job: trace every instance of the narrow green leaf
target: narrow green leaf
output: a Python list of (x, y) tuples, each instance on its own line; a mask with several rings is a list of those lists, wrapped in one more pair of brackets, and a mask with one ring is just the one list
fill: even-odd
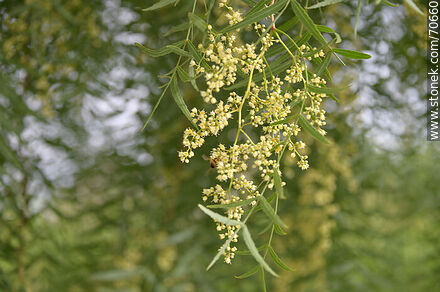
[(190, 122), (195, 128), (198, 128), (196, 124), (194, 123), (189, 111), (179, 90), (176, 77), (172, 77), (174, 78), (170, 81), (171, 83), (171, 90), (173, 98), (177, 105)]
[(250, 270), (249, 271), (238, 276), (235, 276), (235, 278), (239, 279), (243, 279), (247, 278), (251, 276), (257, 272), (258, 272), (258, 271), (260, 267), (258, 266), (256, 266)]
[(278, 266), (287, 271), (294, 271), (289, 267), (283, 262), (282, 261), (275, 252), (272, 247), (269, 246), (269, 253), (273, 260)]
[(190, 54), (184, 50), (176, 46), (172, 45), (167, 45), (166, 48), (167, 48), (172, 52), (180, 56), (189, 57), (191, 57), (191, 54)]
[(248, 199), (240, 201), (227, 204), (222, 204), (208, 205), (207, 208), (212, 208), (210, 209), (217, 208), (229, 208), (241, 206), (248, 204), (249, 204), (254, 201), (257, 201), (257, 198), (250, 198), (252, 199)]
[(162, 0), (149, 7), (141, 10), (144, 11), (152, 11), (158, 9), (159, 9), (168, 5), (172, 4), (178, 0)]
[(188, 16), (190, 20), (199, 30), (203, 32), (207, 30), (208, 25), (205, 20), (204, 20), (199, 16), (189, 11)]
[(328, 53), (325, 57), (323, 61), (320, 63), (318, 68), (316, 72), (317, 75), (320, 76), (323, 74), (328, 67), (330, 63), (332, 55), (331, 53)]
[(338, 54), (347, 58), (354, 59), (367, 59), (371, 58), (371, 55), (364, 53), (350, 50), (344, 49), (336, 49), (338, 48), (332, 50)]
[(196, 48), (194, 44), (189, 40), (188, 39), (187, 46), (188, 44), (188, 49), (192, 56), (196, 62), (200, 62), (202, 58), (199, 52)]
[(284, 198), (284, 194), (282, 185), (282, 181), (280, 176), (278, 172), (278, 168), (274, 170), (274, 174), (273, 175), (275, 187), (277, 193), (279, 198)]
[(171, 53), (171, 51), (170, 49), (165, 47), (161, 49), (157, 50), (151, 49), (139, 43), (135, 42), (135, 46), (136, 46), (142, 50), (145, 53), (150, 56), (155, 58), (158, 57), (167, 55)]
[(177, 70), (178, 74), (180, 78), (183, 82), (187, 82), (190, 81), (190, 78), (187, 72), (186, 72), (179, 66), (178, 65)]
[(256, 4), (256, 1), (254, 0), (241, 0), (249, 6), (252, 7)]
[(208, 70), (212, 70), (211, 69), (210, 65), (203, 60), (202, 57), (199, 52), (194, 45), (189, 39), (187, 42), (189, 52), (194, 59), (197, 63), (201, 63), (203, 67), (204, 67)]
[(304, 9), (297, 1), (298, 0), (291, 0), (291, 5), (294, 12), (300, 21), (312, 35), (313, 37), (323, 45), (327, 47), (328, 47), (328, 45), (326, 41), (312, 20)]
[(259, 196), (261, 197), (258, 197), (261, 204), (262, 209), (272, 222), (274, 224), (284, 228), (287, 228), (287, 226), (279, 217), (275, 212), (271, 205), (269, 204), (264, 196)]
[(277, 234), (282, 236), (287, 235), (287, 233), (281, 229), (281, 227), (277, 225), (273, 225), (274, 229)]
[(308, 7), (305, 9), (314, 9), (323, 7), (328, 6), (330, 5), (339, 3), (345, 1), (343, 0), (325, 0), (323, 1), (318, 3), (314, 5)]
[(273, 276), (278, 277), (278, 276), (272, 269), (264, 260), (262, 256), (259, 253), (256, 247), (254, 242), (251, 237), (250, 233), (246, 225), (243, 225), (242, 228), (243, 240), (244, 238), (245, 243), (255, 260), (267, 271), (273, 275)]
[(198, 207), (206, 214), (215, 220), (224, 224), (232, 226), (239, 226), (243, 227), (245, 226), (244, 223), (241, 222), (236, 220), (230, 219), (226, 217), (212, 211), (203, 206), (204, 205), (199, 204)]
[(179, 55), (190, 56), (188, 52), (185, 51), (178, 47), (178, 46), (183, 44), (183, 40), (172, 45), (168, 45), (163, 47), (163, 48), (157, 50), (149, 48), (139, 43), (135, 42), (135, 46), (139, 48), (145, 53), (150, 56), (154, 58), (163, 56), (167, 55), (171, 53), (175, 53)]
[(331, 94), (335, 93), (344, 89), (345, 88), (337, 88), (319, 87), (308, 84), (306, 88), (314, 92), (318, 93), (322, 93)]
[(414, 2), (413, 0), (404, 0), (411, 8), (421, 15), (425, 15), (424, 14), (417, 6)]
[(305, 118), (301, 115), (299, 115), (299, 123), (303, 129), (310, 133), (314, 138), (323, 143), (329, 144), (329, 141), (323, 136), (308, 122), (306, 118)]
[(387, 0), (383, 0), (380, 2), (387, 6), (392, 7), (398, 7), (399, 5), (400, 4), (396, 4), (391, 2)]
[[(268, 203), (271, 203), (275, 198), (277, 194), (275, 193), (277, 192), (275, 192), (266, 199)], [(262, 209), (261, 205), (258, 205), (254, 210), (254, 212), (256, 212)]]
[(178, 32), (186, 30), (190, 27), (190, 23), (189, 22), (185, 22), (185, 23), (180, 24), (171, 28), (168, 32), (164, 34), (164, 36), (168, 36), (176, 32)]
[(316, 27), (317, 27), (319, 31), (324, 32), (336, 34), (336, 33), (332, 28), (322, 25), (316, 25)]
[[(285, 48), (280, 44), (274, 44), (274, 45), (270, 47), (268, 51), (266, 52), (265, 56), (266, 58), (270, 58), (271, 57), (279, 54), (284, 52), (285, 50)], [(289, 48), (290, 50), (289, 42), (287, 45)]]
[(332, 94), (327, 94), (328, 96), (338, 103), (340, 102), (340, 100)]
[(188, 70), (188, 72), (190, 79), (191, 84), (196, 91), (200, 91), (198, 87), (195, 78), (196, 80), (195, 75), (194, 68), (190, 63)]
[(329, 27), (321, 25), (317, 25), (318, 30), (322, 32), (331, 33), (335, 35), (336, 41), (335, 41), (337, 44), (341, 42), (342, 40), (342, 39), (339, 34)]
[(273, 223), (271, 221), (267, 226), (263, 228), (264, 229), (260, 231), (259, 230), (258, 235), (261, 235), (265, 233), (270, 230), (271, 230), (272, 227), (276, 225), (271, 224)]
[(287, 21), (283, 23), (277, 27), (278, 29), (285, 32), (291, 29), (298, 21), (298, 17), (294, 16)]
[(251, 14), (247, 14), (242, 21), (236, 24), (227, 27), (222, 30), (222, 33), (224, 33), (238, 29), (259, 21), (271, 15), (276, 13), (284, 7), (287, 1), (288, 0), (282, 0), (278, 1), (272, 5), (264, 8), (256, 12)]
[(307, 33), (304, 33), (302, 37), (297, 41), (297, 44), (299, 47), (304, 44), (308, 44), (307, 43), (310, 39), (312, 36), (309, 32), (305, 32)]

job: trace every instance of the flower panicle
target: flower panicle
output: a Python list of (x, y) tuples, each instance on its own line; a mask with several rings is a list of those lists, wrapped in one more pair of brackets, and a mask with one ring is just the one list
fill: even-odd
[[(303, 44), (294, 52), (290, 51), (279, 36), (275, 39), (272, 33), (266, 33), (266, 28), (264, 24), (255, 23), (252, 27), (261, 39), (260, 43), (246, 43), (239, 39), (238, 31), (222, 34), (215, 33), (210, 24), (208, 28), (208, 45), (199, 44), (198, 49), (205, 60), (200, 62), (190, 61), (197, 75), (202, 75), (206, 83), (206, 88), (200, 92), (201, 97), (207, 105), (205, 110), (194, 108), (189, 112), (192, 119), (199, 129), (187, 128), (183, 134), (183, 150), (178, 153), (180, 160), (186, 164), (194, 155), (195, 149), (200, 148), (209, 136), (217, 136), (235, 119), (238, 123), (235, 141), (231, 146), (220, 144), (210, 150), (210, 158), (214, 163), (219, 184), (202, 190), (202, 201), (217, 204), (232, 204), (233, 207), (226, 208), (225, 216), (230, 219), (241, 221), (246, 208), (257, 205), (258, 197), (262, 195), (261, 185), (265, 185), (269, 189), (273, 189), (275, 185), (274, 172), (281, 174), (279, 167), (280, 156), (287, 150), (292, 159), (297, 159), (297, 166), (304, 171), (309, 168), (308, 157), (306, 153), (307, 145), (298, 136), (302, 128), (295, 117), (301, 115), (324, 136), (326, 132), (321, 128), (326, 125), (323, 101), (327, 94), (310, 91), (307, 86), (322, 87), (327, 83), (324, 79), (308, 72), (308, 61), (326, 56), (323, 51)], [(276, 43), (283, 45), (291, 56), (291, 65), (283, 72), (273, 76), (265, 56), (266, 52)], [(234, 244), (238, 242), (238, 227), (216, 222), (216, 227), (220, 239), (230, 242), (224, 252), (225, 263), (231, 264), (237, 250)], [(228, 93), (224, 99), (220, 93), (225, 86), (232, 86), (236, 81), (239, 70), (248, 76), (248, 84), (243, 94), (233, 91)], [(241, 13), (228, 4), (227, 0), (220, 0), (219, 7), (226, 10), (226, 18), (231, 26), (242, 21)], [(255, 78), (255, 73), (262, 75), (262, 80)], [(245, 204), (239, 204), (245, 200), (250, 200)], [(299, 106), (292, 107), (292, 102)]]

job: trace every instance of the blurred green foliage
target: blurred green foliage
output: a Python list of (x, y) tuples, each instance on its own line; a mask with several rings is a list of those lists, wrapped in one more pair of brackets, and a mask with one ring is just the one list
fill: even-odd
[[(177, 157), (182, 132), (187, 122), (169, 96), (165, 97), (147, 130), (139, 130), (161, 91), (156, 88), (164, 82), (158, 76), (170, 70), (177, 59), (169, 58), (149, 59), (133, 46), (134, 40), (156, 48), (180, 39), (179, 33), (165, 34), (185, 20), (191, 4), (187, 1), (150, 13), (140, 11), (154, 2), (131, 0), (120, 1), (2, 0), (0, 6), (0, 291), (260, 291), (258, 273), (245, 281), (233, 278), (255, 266), (250, 256), (240, 256), (231, 267), (219, 262), (209, 273), (204, 270), (220, 244), (213, 229), (214, 223), (197, 209), (201, 189), (215, 180), (207, 162), (194, 160), (190, 165), (181, 165)], [(357, 3), (351, 1), (310, 12), (315, 20), (338, 30), (347, 46), (368, 51), (373, 57), (372, 61), (348, 70), (335, 63), (330, 66), (338, 73), (334, 82), (353, 85), (339, 94), (341, 105), (329, 104), (329, 135), (333, 145), (313, 145), (310, 170), (301, 174), (289, 160), (284, 161), (286, 180), (286, 199), (281, 205), (280, 215), (290, 228), (287, 235), (276, 238), (274, 243), (280, 256), (294, 271), (281, 273), (280, 279), (265, 278), (271, 291), (440, 291), (440, 188), (438, 183), (439, 145), (424, 142), (424, 69), (425, 62), (424, 19), (413, 11), (371, 4), (362, 6), (357, 40), (353, 40), (354, 13)], [(189, 85), (182, 90), (186, 101), (195, 105), (202, 102)]]

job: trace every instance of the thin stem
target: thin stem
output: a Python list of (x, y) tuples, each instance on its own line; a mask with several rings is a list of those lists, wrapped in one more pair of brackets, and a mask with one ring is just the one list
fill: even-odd
[(254, 146), (255, 144), (249, 136), (245, 131), (244, 132), (242, 128), (241, 131), (248, 139)]
[(275, 34), (282, 45), (290, 55), (291, 56), (293, 60), (295, 60), (295, 56), (293, 54), (290, 50), (285, 44), (282, 40), (277, 32), (277, 31), (276, 29)]
[(298, 51), (299, 49), (299, 48), (295, 41), (286, 33), (283, 31), (279, 29), (276, 29), (276, 32), (279, 32), (286, 36), (294, 45), (297, 49)]
[(25, 238), (25, 232), (28, 220), (26, 213), (29, 199), (27, 193), (27, 177), (25, 174), (21, 183), (22, 187), (22, 190), (20, 198), (21, 202), (20, 206), (18, 206), (19, 210), (20, 222), (18, 233), (18, 237), (19, 245), (17, 251), (17, 276), (20, 289), (26, 290), (26, 282), (24, 274), (24, 254), (26, 245)]
[[(255, 60), (253, 65), (252, 66), (246, 90), (238, 110), (239, 114), (238, 121), (238, 127), (235, 138), (232, 148), (232, 152), (231, 163), (233, 168), (234, 163), (235, 153), (235, 147), (238, 141), (239, 135), (242, 129), (242, 110), (245, 102), (247, 98), (250, 94), (250, 90), (253, 77), (253, 74), (257, 63), (260, 58), (264, 55), (265, 51), (264, 50), (260, 52), (260, 53)], [(232, 177), (229, 186), (227, 194), (229, 200), (229, 198), (230, 194), (234, 177), (234, 173), (232, 173)]]
[[(161, 101), (168, 89), (173, 79), (174, 78), (181, 61), (182, 57), (183, 56), (179, 56), (177, 63), (173, 70), (169, 72), (173, 74), (169, 78), (170, 80), (166, 83), (165, 87), (160, 96), (158, 101), (155, 105), (147, 120), (141, 129), (142, 132), (145, 129), (148, 124), (154, 113), (158, 107)], [(184, 50), (186, 46), (189, 39), (189, 37), (193, 28), (193, 24), (188, 28), (186, 38), (183, 45)], [(197, 0), (194, 0), (192, 9), (192, 13), (194, 13), (196, 6)]]

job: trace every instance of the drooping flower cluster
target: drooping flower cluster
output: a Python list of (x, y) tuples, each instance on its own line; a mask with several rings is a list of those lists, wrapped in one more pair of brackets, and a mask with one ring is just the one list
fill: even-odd
[[(247, 74), (252, 70), (256, 70), (260, 72), (266, 67), (261, 56), (273, 43), (273, 39), (269, 34), (262, 38), (262, 45), (258, 56), (257, 51), (257, 46), (253, 44), (236, 45), (237, 38), (235, 34), (216, 35), (212, 30), (212, 26), (208, 25), (208, 37), (211, 43), (205, 48), (201, 43), (198, 47), (203, 54), (206, 61), (212, 64), (207, 68), (193, 61), (191, 65), (195, 66), (197, 74), (203, 73), (208, 88), (200, 93), (205, 102), (215, 104), (218, 100), (214, 97), (214, 93), (219, 92), (222, 87), (232, 85), (236, 80), (236, 76), (239, 66), (243, 72)], [(265, 26), (263, 25), (254, 25), (257, 31), (264, 32)]]
[(219, 7), (225, 7), (228, 11), (225, 15), (228, 20), (230, 25), (233, 25), (242, 21), (241, 13), (239, 11), (235, 10), (230, 6), (228, 5), (227, 0), (220, 0), (219, 3)]
[[(324, 93), (317, 93), (312, 91), (310, 94), (310, 106), (306, 107), (304, 113), (306, 117), (310, 122), (311, 126), (316, 126), (319, 132), (323, 135), (327, 133), (320, 127), (326, 125), (325, 118), (325, 111), (322, 107), (323, 98), (328, 96)], [(326, 81), (322, 78), (314, 74), (312, 79), (310, 80), (311, 84), (317, 87), (321, 87), (325, 85)]]
[[(190, 158), (194, 156), (194, 149), (201, 147), (208, 136), (217, 136), (235, 117), (238, 124), (234, 143), (228, 147), (222, 143), (210, 150), (210, 159), (215, 165), (217, 173), (216, 179), (225, 186), (218, 185), (203, 190), (203, 201), (210, 201), (215, 204), (233, 204), (226, 208), (225, 215), (230, 219), (241, 221), (247, 207), (255, 206), (266, 188), (273, 189), (275, 184), (275, 173), (281, 174), (279, 167), (280, 156), (288, 149), (292, 158), (297, 159), (297, 166), (304, 170), (309, 167), (307, 155), (301, 153), (307, 145), (297, 137), (302, 128), (299, 122), (299, 115), (303, 115), (307, 121), (324, 136), (325, 132), (321, 127), (325, 125), (325, 112), (322, 107), (323, 99), (327, 94), (314, 92), (308, 88), (309, 84), (313, 88), (325, 86), (325, 80), (308, 72), (308, 61), (324, 56), (324, 51), (304, 45), (296, 46), (297, 50), (291, 52), (276, 31), (268, 33), (265, 25), (256, 23), (252, 26), (259, 37), (259, 43), (239, 43), (237, 32), (222, 34), (216, 33), (212, 27), (208, 25), (208, 34), (209, 44), (205, 46), (201, 44), (197, 47), (203, 57), (199, 62), (191, 61), (196, 73), (203, 76), (206, 82), (206, 88), (199, 94), (212, 110), (192, 108), (190, 114), (197, 129), (189, 128), (185, 130), (183, 140), (184, 150), (179, 152), (180, 161), (188, 163)], [(240, 225), (234, 226), (216, 222), (220, 239), (227, 241), (224, 254), (226, 263), (231, 263), (237, 249), (231, 244), (237, 242)], [(274, 75), (265, 56), (275, 45), (283, 46), (291, 57), (284, 71)], [(219, 92), (227, 86), (235, 85), (240, 70), (245, 76), (245, 91), (230, 91), (224, 101)], [(240, 13), (227, 4), (227, 0), (221, 0), (219, 6), (227, 10), (226, 16), (231, 26), (242, 20)], [(255, 183), (253, 178), (257, 176), (260, 183)]]
[(199, 129), (195, 130), (191, 128), (187, 128), (184, 132), (183, 144), (186, 148), (186, 151), (179, 151), (179, 157), (182, 162), (188, 163), (190, 158), (194, 156), (193, 150), (203, 145), (205, 141), (205, 137), (211, 135), (216, 135), (228, 125), (228, 120), (232, 118), (232, 114), (237, 111), (239, 101), (231, 97), (225, 105), (223, 101), (221, 101), (217, 104), (216, 108), (208, 113), (204, 110), (199, 110), (195, 108), (192, 109), (190, 114), (193, 119), (193, 122), (197, 125)]
[[(222, 204), (228, 204), (240, 201), (240, 197), (235, 195), (229, 196), (225, 190), (219, 185), (215, 185), (217, 186), (209, 188), (203, 190), (203, 200), (206, 201), (211, 197), (212, 202)], [(236, 231), (239, 226), (227, 225), (220, 222), (216, 222), (217, 228), (216, 228), (219, 233), (220, 239), (228, 239), (235, 243), (238, 241), (238, 235)], [(227, 209), (227, 218), (235, 220), (240, 221), (244, 211), (242, 207), (233, 207)], [(231, 263), (231, 260), (234, 258), (236, 249), (238, 248), (229, 246), (225, 250), (225, 263)]]

